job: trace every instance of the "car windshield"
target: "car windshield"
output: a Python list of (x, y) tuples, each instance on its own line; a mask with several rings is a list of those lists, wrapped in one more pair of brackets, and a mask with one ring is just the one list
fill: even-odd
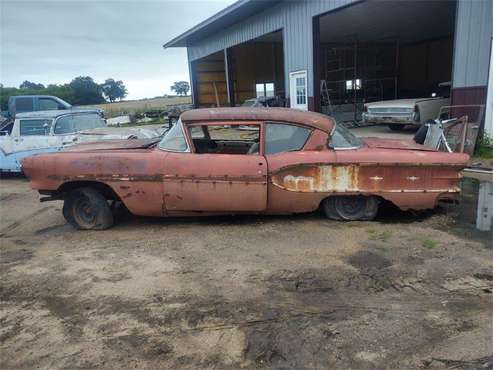
[(345, 126), (341, 125), (336, 125), (335, 129), (332, 134), (329, 145), (332, 148), (336, 150), (351, 149), (358, 149), (362, 147), (362, 143), (361, 140), (351, 133)]
[(163, 150), (178, 152), (188, 152), (189, 150), (188, 145), (185, 138), (182, 123), (180, 118), (177, 123), (167, 132), (159, 144), (159, 148)]
[(57, 134), (68, 134), (105, 127), (106, 125), (104, 121), (99, 114), (95, 113), (79, 113), (77, 114), (71, 114), (65, 115), (59, 118), (56, 122), (54, 133)]

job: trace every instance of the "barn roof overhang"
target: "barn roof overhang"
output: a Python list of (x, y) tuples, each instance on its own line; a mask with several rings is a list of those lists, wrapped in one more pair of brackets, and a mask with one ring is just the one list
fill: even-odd
[(176, 47), (185, 47), (218, 31), (227, 28), (240, 21), (264, 10), (277, 4), (283, 0), (239, 0), (185, 32), (169, 41), (163, 45), (163, 48)]

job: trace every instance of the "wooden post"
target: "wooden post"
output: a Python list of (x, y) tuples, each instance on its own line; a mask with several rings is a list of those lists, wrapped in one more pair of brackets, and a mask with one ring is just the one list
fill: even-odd
[(228, 102), (231, 107), (235, 107), (235, 96), (233, 76), (232, 59), (232, 50), (233, 49), (229, 48), (224, 49), (224, 54), (225, 72), (227, 92)]
[(319, 17), (313, 17), (312, 20), (313, 25), (312, 27), (313, 37), (312, 35), (313, 45), (313, 59), (312, 63), (313, 67), (313, 107), (312, 109), (316, 112), (321, 112), (321, 101), (320, 97), (321, 93), (320, 88), (321, 81), (320, 72), (320, 46), (320, 24)]

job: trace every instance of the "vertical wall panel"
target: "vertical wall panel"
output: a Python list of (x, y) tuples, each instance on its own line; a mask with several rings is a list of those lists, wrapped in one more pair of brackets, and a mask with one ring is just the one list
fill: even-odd
[(493, 1), (489, 0), (458, 0), (455, 40), (454, 66), (453, 79), (453, 86), (456, 88), (474, 86), (487, 86), (489, 64), (490, 46), (490, 41), (493, 34)]

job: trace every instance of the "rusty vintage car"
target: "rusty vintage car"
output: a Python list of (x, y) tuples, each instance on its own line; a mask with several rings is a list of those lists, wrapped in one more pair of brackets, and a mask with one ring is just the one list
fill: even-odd
[(284, 108), (214, 108), (193, 110), (183, 113), (179, 121), (162, 139), (122, 140), (75, 145), (62, 152), (27, 157), (22, 163), (23, 169), (32, 181), (32, 187), (47, 197), (40, 200), (64, 199), (63, 213), (67, 221), (78, 229), (106, 229), (114, 223), (112, 205), (121, 202), (131, 213), (141, 216), (178, 216), (250, 213), (265, 214), (287, 214), (309, 212), (322, 208), (328, 218), (340, 220), (369, 220), (375, 218), (380, 201), (388, 201), (403, 210), (421, 210), (435, 207), (438, 201), (457, 199), (462, 170), (469, 157), (464, 154), (440, 152), (408, 140), (369, 138), (359, 139), (328, 116)]

